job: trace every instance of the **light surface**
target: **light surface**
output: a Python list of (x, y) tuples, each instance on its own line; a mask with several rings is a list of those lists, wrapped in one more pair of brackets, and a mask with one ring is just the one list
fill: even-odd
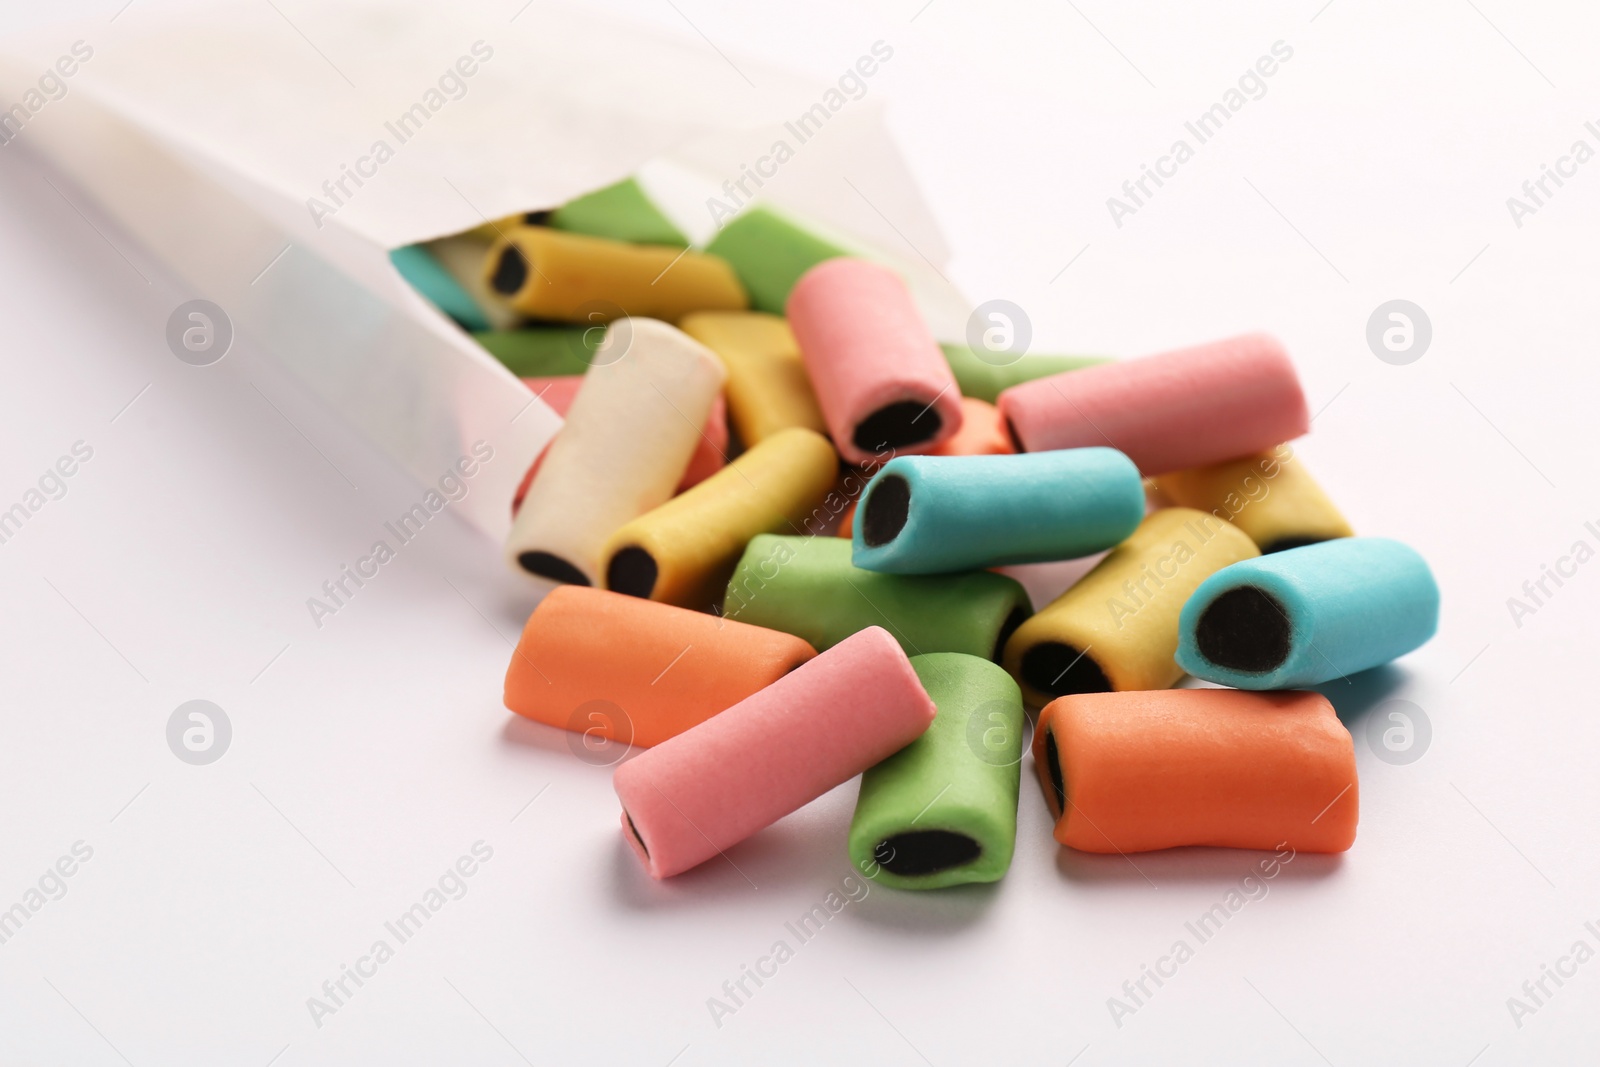
[[(1393, 670), (1331, 692), (1356, 734), (1363, 814), (1356, 847), (1342, 858), (1299, 856), (1203, 944), (1188, 927), (1254, 870), (1261, 856), (1224, 850), (1100, 858), (1056, 849), (1030, 764), (1025, 767), (1016, 862), (997, 887), (919, 895), (874, 888), (802, 944), (788, 927), (842, 884), (853, 783), (691, 875), (653, 885), (623, 843), (608, 768), (575, 757), (566, 735), (514, 719), (498, 701), (509, 646), (530, 604), (502, 572), (496, 546), (440, 517), (318, 629), (305, 605), (423, 492), (255, 357), (246, 338), (212, 368), (179, 363), (162, 333), (183, 292), (92, 210), (12, 151), (0, 149), (0, 509), (12, 505), (79, 439), (94, 455), (1, 551), (0, 909), (11, 906), (80, 839), (94, 854), (0, 951), (0, 1061), (85, 1064), (728, 1063), (1563, 1063), (1592, 1061), (1600, 1027), (1600, 962), (1561, 963), (1580, 939), (1600, 952), (1599, 726), (1589, 684), (1600, 564), (1582, 563), (1518, 620), (1507, 603), (1581, 541), (1600, 549), (1600, 503), (1592, 472), (1600, 160), (1585, 164), (1517, 227), (1505, 202), (1582, 139), (1599, 149), (1594, 12), (1578, 5), (1305, 3), (1233, 6), (896, 4), (750, 5), (684, 1), (616, 6), (689, 41), (833, 77), (881, 38), (896, 52), (871, 85), (956, 250), (951, 277), (976, 300), (1011, 299), (1031, 316), (1035, 348), (1135, 355), (1258, 328), (1285, 340), (1319, 415), (1298, 451), (1359, 532), (1404, 539), (1431, 560), (1444, 594), (1440, 637)], [(1267, 86), (1118, 229), (1105, 205), (1279, 39), (1295, 50)], [(494, 856), (320, 1028), (306, 1006), (398, 917), (481, 839)], [(214, 700), (230, 716), (232, 747), (209, 767), (183, 764), (166, 746), (167, 718), (190, 699)], [(1365, 341), (1368, 316), (1392, 298), (1418, 303), (1432, 319), (1432, 347), (1409, 366), (1380, 362)], [(1367, 740), (1372, 715), (1397, 698), (1423, 709), (1432, 743), (1409, 765), (1381, 761)], [(719, 1026), (707, 1004), (782, 939), (794, 954)], [(1107, 1004), (1183, 938), (1195, 954), (1120, 1020)], [(1522, 986), (1560, 964), (1571, 974), (1534, 1001)], [(309, 6), (277, 4), (314, 40)], [(14, 5), (0, 27), (42, 17)]]

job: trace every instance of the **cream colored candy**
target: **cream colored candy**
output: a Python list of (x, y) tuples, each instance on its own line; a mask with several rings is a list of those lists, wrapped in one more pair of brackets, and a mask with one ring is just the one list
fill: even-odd
[(608, 538), (622, 525), (669, 500), (693, 453), (708, 413), (725, 380), (722, 365), (710, 351), (672, 326), (655, 320), (631, 318), (612, 323), (557, 436), (552, 442), (516, 516), (506, 547), (507, 563), (520, 572), (552, 580), (597, 585), (602, 581), (601, 554)]
[(487, 319), (492, 329), (501, 330), (513, 327), (522, 321), (522, 317), (512, 309), (504, 296), (492, 290), (483, 277), (483, 264), (490, 248), (490, 242), (475, 236), (471, 232), (428, 242), (425, 246), (440, 264), (468, 293)]

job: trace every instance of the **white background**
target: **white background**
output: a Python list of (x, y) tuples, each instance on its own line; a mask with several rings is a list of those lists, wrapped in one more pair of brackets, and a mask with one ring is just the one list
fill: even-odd
[[(1585, 565), (1518, 627), (1506, 603), (1600, 519), (1592, 472), (1599, 161), (1584, 167), (1518, 228), (1505, 202), (1600, 119), (1592, 9), (1479, 0), (1393, 5), (1347, 0), (1238, 5), (783, 4), (641, 0), (622, 14), (725, 52), (832, 78), (881, 38), (895, 54), (870, 84), (956, 251), (950, 277), (976, 300), (1003, 296), (1031, 313), (1038, 349), (1134, 355), (1256, 328), (1277, 333), (1295, 356), (1318, 418), (1299, 452), (1360, 531), (1408, 540), (1433, 562), (1446, 604), (1438, 639), (1391, 670), (1329, 691), (1355, 733), (1363, 802), (1359, 840), (1347, 856), (1297, 858), (1120, 1027), (1106, 1004), (1254, 867), (1255, 854), (1196, 850), (1107, 859), (1057, 850), (1028, 763), (1013, 871), (1000, 885), (917, 895), (879, 888), (850, 905), (718, 1028), (705, 1003), (851, 872), (843, 848), (854, 783), (700, 870), (653, 885), (622, 844), (608, 770), (573, 758), (564, 735), (514, 719), (499, 703), (502, 671), (529, 602), (508, 588), (494, 546), (454, 520), (436, 522), (319, 631), (304, 603), (422, 493), (242, 344), (211, 369), (178, 363), (162, 340), (167, 314), (188, 297), (115, 230), (16, 152), (0, 151), (0, 507), (10, 506), (79, 439), (94, 456), (0, 553), (0, 908), (9, 907), (80, 839), (94, 855), (0, 952), (0, 1063), (134, 1064), (991, 1062), (1592, 1063), (1600, 962), (1588, 962), (1518, 1027), (1506, 1004), (1600, 920), (1596, 718), (1589, 680), (1600, 565)], [(1281, 39), (1294, 57), (1145, 207), (1115, 227), (1104, 204)], [(494, 855), (435, 918), (319, 1029), (305, 1005), (479, 839)], [(226, 708), (235, 737), (219, 763), (192, 768), (168, 751), (164, 725), (177, 704), (197, 697)], [(1380, 363), (1364, 342), (1368, 314), (1391, 298), (1414, 300), (1432, 317), (1433, 345), (1408, 367)], [(1434, 734), (1422, 759), (1400, 767), (1377, 760), (1364, 734), (1371, 708), (1401, 697), (1423, 708)], [(300, 1), (278, 5), (314, 39), (315, 11)], [(0, 29), (41, 17), (14, 4)]]

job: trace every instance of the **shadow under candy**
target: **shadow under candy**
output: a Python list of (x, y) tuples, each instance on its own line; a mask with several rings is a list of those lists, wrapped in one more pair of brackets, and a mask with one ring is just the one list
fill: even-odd
[[(1055, 867), (1063, 880), (1084, 887), (1112, 886), (1120, 890), (1143, 885), (1154, 889), (1169, 884), (1232, 886), (1248, 875), (1293, 881), (1318, 879), (1334, 875), (1342, 866), (1344, 853), (1315, 853), (1199, 846), (1186, 846), (1132, 853), (1091, 853), (1064, 846), (1050, 838), (1050, 844), (1056, 848)], [(1024, 790), (1030, 779), (1037, 785), (1037, 767), (1030, 758), (1024, 768)], [(1263, 870), (1273, 870), (1272, 875), (1264, 875)], [(1287, 862), (1279, 858), (1288, 853)]]
[(662, 880), (652, 879), (622, 834), (619, 807), (612, 856), (614, 875), (609, 881), (615, 903), (630, 910), (645, 911), (684, 908), (713, 912), (731, 900), (775, 888), (791, 894), (797, 886), (815, 882), (819, 871), (834, 871), (844, 866), (844, 874), (818, 891), (819, 898), (831, 889), (849, 901), (845, 910), (856, 910), (859, 902), (880, 892), (863, 875), (849, 871), (845, 841), (857, 791), (850, 782), (685, 872)]
[(1340, 721), (1354, 736), (1367, 714), (1405, 684), (1409, 677), (1409, 673), (1391, 663), (1310, 687), (1325, 696), (1333, 705)]
[(501, 733), (501, 740), (516, 747), (546, 752), (590, 766), (609, 777), (616, 767), (644, 752), (644, 748), (621, 741), (552, 726), (508, 711)]
[[(1085, 887), (1113, 886), (1120, 888), (1143, 885), (1156, 889), (1168, 884), (1234, 886), (1246, 875), (1268, 880), (1297, 881), (1321, 879), (1336, 874), (1343, 864), (1344, 853), (1295, 853), (1285, 862), (1275, 851), (1191, 846), (1127, 854), (1104, 854), (1084, 852), (1058, 845), (1055, 868), (1064, 880)], [(1266, 875), (1263, 866), (1275, 873)]]
[(877, 884), (863, 874), (855, 873), (852, 877), (869, 887), (869, 892), (852, 910), (859, 920), (885, 929), (927, 936), (947, 936), (966, 930), (978, 922), (997, 900), (1004, 881), (961, 885), (929, 890), (899, 889)]

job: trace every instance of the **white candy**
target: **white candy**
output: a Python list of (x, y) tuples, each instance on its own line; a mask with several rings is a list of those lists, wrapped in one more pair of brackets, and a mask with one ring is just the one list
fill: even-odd
[[(652, 319), (624, 318), (611, 324), (557, 435), (552, 442), (519, 510), (505, 548), (508, 565), (524, 575), (558, 577), (564, 563), (594, 585), (601, 584), (601, 551), (608, 537), (624, 524), (670, 499), (697, 445), (711, 407), (725, 380), (724, 367), (711, 351), (674, 327)], [(541, 554), (539, 559), (523, 562), (529, 553)]]
[(487, 318), (492, 329), (499, 330), (514, 328), (520, 321), (520, 316), (513, 310), (503, 296), (493, 291), (483, 277), (484, 265), (490, 246), (490, 242), (468, 234), (461, 234), (428, 242), (427, 249), (445, 270), (464, 288)]

